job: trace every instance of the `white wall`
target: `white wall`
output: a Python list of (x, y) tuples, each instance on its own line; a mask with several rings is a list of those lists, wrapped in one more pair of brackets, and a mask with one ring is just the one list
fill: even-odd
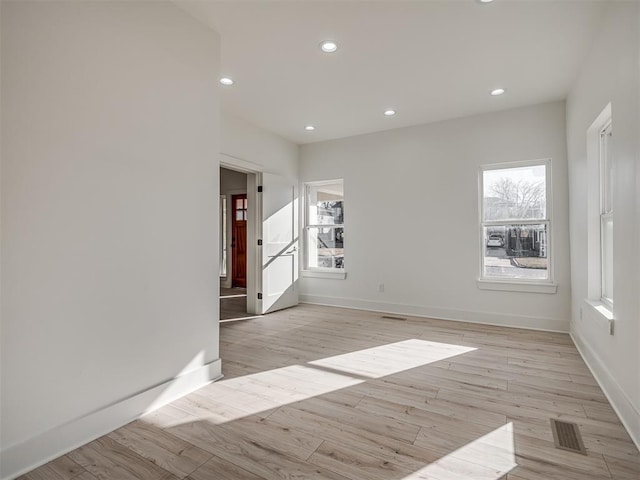
[(275, 134), (255, 126), (244, 120), (227, 112), (223, 112), (221, 118), (221, 161), (230, 165), (234, 164), (239, 167), (243, 167), (249, 170), (272, 173), (294, 179), (298, 177), (298, 146)]
[[(640, 210), (640, 149), (638, 143), (640, 132), (638, 97), (640, 56), (638, 32), (640, 24), (640, 4), (633, 2), (611, 2), (601, 31), (568, 98), (567, 105), (567, 127), (571, 201), (572, 320), (571, 332), (582, 353), (638, 444), (640, 443), (640, 308), (638, 301), (640, 294), (639, 246)], [(598, 315), (584, 302), (587, 297), (587, 266), (589, 262), (599, 262), (598, 258), (588, 258), (587, 223), (587, 199), (595, 192), (589, 192), (587, 186), (587, 161), (586, 132), (598, 115), (610, 101), (612, 110), (614, 174), (614, 303), (615, 331), (613, 336), (609, 335), (607, 321)]]
[[(301, 182), (345, 178), (345, 250), (346, 280), (301, 278), (302, 297), (305, 301), (455, 319), (568, 331), (570, 294), (567, 175), (564, 102), (553, 103), (302, 146), (300, 172)], [(482, 164), (553, 158), (553, 234), (555, 278), (558, 286), (556, 295), (478, 290), (480, 240), (478, 232), (478, 169)], [(379, 283), (386, 285), (383, 293), (378, 292)]]
[(218, 278), (218, 229), (215, 221), (218, 202), (219, 102), (217, 85), (219, 37), (169, 2), (2, 2), (2, 399), (1, 478), (10, 477), (114, 428), (147, 409), (194, 389), (219, 374), (217, 290)]

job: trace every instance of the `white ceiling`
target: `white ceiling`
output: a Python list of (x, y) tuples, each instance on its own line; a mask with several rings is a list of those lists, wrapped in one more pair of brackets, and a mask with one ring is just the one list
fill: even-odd
[[(603, 15), (606, 2), (579, 0), (498, 0), (484, 5), (477, 0), (408, 1), (394, 0), (368, 2), (347, 0), (339, 1), (309, 0), (287, 1), (178, 1), (179, 5), (195, 17), (218, 31), (221, 37), (222, 73), (234, 78), (235, 86), (221, 88), (223, 109), (298, 144), (343, 137), (561, 99), (565, 97), (591, 45)], [(334, 39), (340, 47), (335, 54), (323, 54), (318, 45), (324, 39)], [(488, 92), (495, 87), (506, 87), (507, 93), (500, 97), (491, 97)], [(385, 117), (382, 112), (389, 107), (398, 111), (394, 117)], [(306, 133), (303, 128), (307, 124), (316, 125), (316, 131)]]

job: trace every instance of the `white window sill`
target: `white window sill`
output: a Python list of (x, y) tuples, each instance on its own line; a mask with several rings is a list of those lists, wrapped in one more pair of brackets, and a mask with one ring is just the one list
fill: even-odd
[(479, 279), (477, 283), (478, 288), (484, 290), (510, 291), (515, 292), (539, 293), (548, 294), (555, 294), (557, 291), (557, 283), (535, 283), (519, 282), (495, 280)]
[(302, 270), (301, 273), (302, 277), (317, 278), (331, 279), (340, 280), (344, 280), (346, 277), (346, 271), (339, 269), (334, 269), (332, 270)]
[(605, 322), (609, 321), (614, 320), (613, 312), (608, 305), (600, 301), (596, 301), (585, 299), (585, 303), (589, 306), (593, 314), (598, 318)]

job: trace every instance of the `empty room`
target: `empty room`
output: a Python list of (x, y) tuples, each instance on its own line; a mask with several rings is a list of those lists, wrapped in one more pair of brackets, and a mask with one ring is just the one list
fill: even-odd
[(639, 480), (640, 471), (640, 2), (633, 0), (124, 0), (0, 0), (0, 480), (301, 480)]

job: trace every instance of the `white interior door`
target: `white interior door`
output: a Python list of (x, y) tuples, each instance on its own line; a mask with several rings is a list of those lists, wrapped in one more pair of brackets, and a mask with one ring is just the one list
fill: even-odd
[(295, 182), (276, 175), (263, 173), (262, 178), (262, 261), (262, 313), (267, 313), (293, 306), (298, 304), (298, 203), (297, 186)]

